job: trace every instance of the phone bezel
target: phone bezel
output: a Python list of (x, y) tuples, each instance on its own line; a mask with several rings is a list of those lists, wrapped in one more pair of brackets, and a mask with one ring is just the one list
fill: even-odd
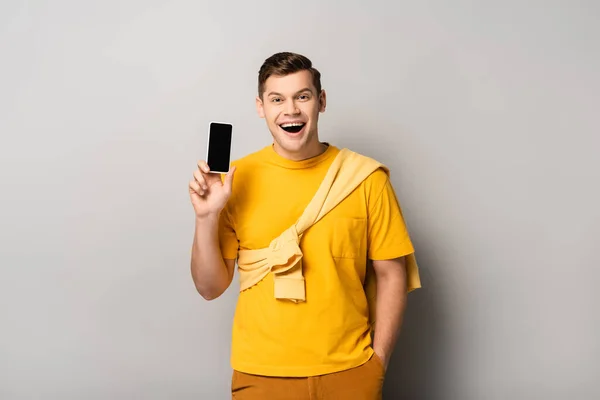
[(206, 162), (208, 166), (208, 158), (210, 147), (209, 149), (210, 144), (211, 128), (212, 124), (218, 124), (227, 125), (231, 126), (231, 137), (229, 153), (230, 153), (229, 162), (227, 171), (221, 171), (209, 170), (209, 173), (228, 174), (231, 169), (231, 156), (233, 144), (233, 130), (234, 126), (232, 123), (220, 121), (210, 121), (208, 125), (208, 130), (206, 150)]

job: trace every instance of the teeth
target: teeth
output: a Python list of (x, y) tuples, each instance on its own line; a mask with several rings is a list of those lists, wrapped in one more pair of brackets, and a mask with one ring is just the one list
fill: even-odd
[(303, 123), (285, 123), (287, 124), (282, 124), (281, 127), (289, 127), (298, 126), (302, 126), (305, 124)]

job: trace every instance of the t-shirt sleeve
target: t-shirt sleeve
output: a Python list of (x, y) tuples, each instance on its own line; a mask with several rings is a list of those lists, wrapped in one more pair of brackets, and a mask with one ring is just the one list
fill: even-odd
[(413, 253), (414, 249), (396, 194), (387, 174), (383, 170), (378, 170), (372, 175), (373, 183), (370, 191), (368, 195), (368, 257), (372, 260), (383, 260), (396, 258), (408, 255)]
[(221, 253), (224, 259), (235, 259), (237, 258), (239, 243), (228, 207), (225, 207), (222, 211), (219, 217), (219, 226), (218, 228), (219, 242)]

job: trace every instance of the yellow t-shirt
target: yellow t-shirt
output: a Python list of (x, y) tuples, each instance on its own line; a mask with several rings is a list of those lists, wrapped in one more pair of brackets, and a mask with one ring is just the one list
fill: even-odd
[[(233, 369), (247, 373), (272, 376), (312, 376), (340, 371), (360, 365), (368, 360), (373, 353), (368, 318), (368, 304), (363, 288), (367, 259), (389, 259), (411, 254), (414, 250), (393, 189), (385, 172), (378, 169), (341, 203), (305, 232), (300, 242), (303, 255), (303, 272), (306, 288), (306, 301), (299, 303), (275, 299), (273, 275), (269, 274), (256, 285), (240, 293), (233, 322), (231, 363)], [(330, 145), (324, 153), (308, 160), (294, 161), (280, 157), (270, 145), (233, 163), (237, 168), (231, 197), (221, 215), (219, 231), (220, 246), (224, 258), (235, 259), (239, 249), (259, 249), (265, 247), (298, 219), (314, 195), (339, 149)]]

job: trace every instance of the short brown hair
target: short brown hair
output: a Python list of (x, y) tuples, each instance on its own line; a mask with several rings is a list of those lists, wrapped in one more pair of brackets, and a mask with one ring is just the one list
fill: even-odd
[(305, 70), (307, 70), (311, 73), (313, 80), (313, 84), (317, 91), (316, 95), (319, 96), (321, 93), (321, 75), (319, 71), (313, 67), (310, 59), (300, 54), (289, 52), (280, 52), (274, 54), (265, 60), (259, 71), (258, 84), (258, 95), (262, 98), (265, 88), (265, 81), (271, 76), (283, 76)]

